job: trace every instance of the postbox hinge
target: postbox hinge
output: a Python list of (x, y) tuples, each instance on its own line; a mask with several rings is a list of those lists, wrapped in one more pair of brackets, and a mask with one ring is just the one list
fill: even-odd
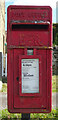
[(53, 50), (53, 47), (49, 46), (17, 46), (12, 45), (8, 46), (8, 49), (19, 49), (17, 48), (21, 49), (28, 48), (26, 49), (30, 48), (34, 49), (32, 48), (37, 49), (46, 49)]

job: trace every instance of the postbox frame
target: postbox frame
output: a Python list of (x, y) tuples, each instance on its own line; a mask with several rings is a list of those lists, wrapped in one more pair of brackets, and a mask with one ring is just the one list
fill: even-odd
[[(8, 7), (8, 11), (7, 15), (8, 13), (7, 26), (7, 53), (8, 51), (7, 60), (8, 64), (7, 68), (8, 72), (7, 77), (8, 80), (7, 85), (7, 91), (8, 95), (7, 93), (8, 101), (8, 108), (9, 112), (14, 113), (27, 113), (25, 112), (30, 113), (49, 113), (51, 111), (52, 107), (52, 80), (51, 82), (52, 78), (52, 51), (51, 53), (52, 45), (52, 11), (50, 7), (48, 6), (10, 6)], [(41, 92), (40, 94), (36, 96), (36, 94), (30, 95), (32, 94), (27, 95), (26, 93), (25, 96), (20, 92), (21, 96), (21, 99), (19, 93), (19, 89), (18, 84), (21, 87), (18, 82), (17, 80), (16, 82), (15, 76), (16, 78), (15, 74), (16, 70), (13, 70), (16, 68), (17, 70), (17, 64), (16, 62), (18, 61), (19, 64), (18, 67), (19, 65), (18, 69), (22, 70), (21, 69), (21, 61), (24, 57), (25, 60), (25, 58), (29, 59), (30, 57), (30, 59), (34, 58), (34, 59), (38, 58), (38, 55), (42, 61), (44, 61), (42, 59), (44, 59), (46, 59), (45, 67), (46, 71), (45, 69), (46, 74), (46, 78), (44, 77), (48, 81), (45, 81), (46, 88), (47, 92), (45, 94), (46, 99), (44, 100), (46, 101), (45, 108), (42, 104), (42, 102), (39, 102), (42, 106), (41, 107), (37, 107), (37, 105), (35, 106), (34, 102), (35, 102), (37, 97), (41, 98), (39, 100), (43, 101), (45, 101), (41, 99), (42, 95), (42, 90), (43, 82), (41, 77), (40, 87), (41, 86), (40, 90)], [(36, 43), (35, 47), (34, 45), (29, 46), (27, 45), (21, 45), (19, 46), (18, 42), (14, 42), (12, 38), (13, 38), (12, 33), (13, 30), (12, 25), (25, 25), (23, 24), (28, 25), (29, 23), (29, 25), (33, 24), (34, 25), (47, 25), (48, 27), (47, 31), (48, 29), (49, 39), (48, 44), (45, 44), (43, 47), (43, 44), (39, 44), (39, 47), (38, 44), (39, 43), (34, 42)], [(26, 48), (29, 49), (29, 48), (31, 49), (35, 49), (34, 54), (34, 55), (30, 56), (32, 55), (28, 56), (25, 52), (26, 52)], [(28, 105), (26, 105), (26, 98), (28, 98), (28, 103), (29, 101), (30, 103), (31, 99), (34, 100), (33, 105), (32, 107), (28, 107)], [(27, 12), (24, 17), (24, 12), (27, 8), (28, 12), (30, 9), (32, 12), (32, 16), (31, 16), (29, 12), (30, 17), (29, 15), (29, 19), (27, 15), (28, 15)], [(36, 20), (35, 20), (33, 20), (33, 23), (31, 23), (33, 18), (31, 17), (35, 16), (36, 16), (36, 19), (38, 18), (38, 22), (36, 24)], [(23, 101), (25, 101), (25, 105), (23, 105), (23, 106), (19, 104), (19, 100), (20, 101), (22, 105)], [(42, 12), (39, 16), (41, 17), (38, 17), (37, 16), (39, 11)], [(40, 64), (40, 68), (41, 68), (43, 64), (44, 65), (43, 63), (41, 66)], [(19, 73), (21, 76), (21, 72), (20, 70)], [(40, 54), (42, 54), (42, 58), (41, 58)], [(31, 18), (31, 19), (29, 22), (28, 20)], [(35, 14), (36, 12), (37, 10), (37, 14)], [(19, 82), (22, 80), (20, 79), (18, 80), (20, 80)], [(38, 104), (38, 100), (37, 100), (37, 104)], [(42, 41), (38, 42), (40, 43)], [(23, 97), (24, 99), (24, 100), (22, 99)], [(20, 11), (22, 10), (23, 12)], [(33, 12), (34, 9), (34, 14)], [(41, 70), (43, 71), (42, 68)], [(15, 13), (14, 11), (15, 9)], [(43, 11), (44, 9), (44, 13)], [(44, 14), (44, 18), (43, 16)], [(20, 21), (19, 19), (20, 17)], [(26, 17), (26, 21), (25, 19)], [(24, 52), (24, 56), (23, 54)], [(18, 59), (18, 57), (19, 59), (19, 61)], [(14, 60), (16, 59), (17, 59), (17, 60)], [(18, 92), (17, 90), (18, 88)], [(23, 19), (25, 20), (22, 20)], [(29, 100), (30, 99), (30, 101)]]

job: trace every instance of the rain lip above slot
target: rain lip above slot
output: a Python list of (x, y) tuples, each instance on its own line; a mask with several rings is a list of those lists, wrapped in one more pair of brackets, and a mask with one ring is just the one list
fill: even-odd
[(34, 24), (38, 23), (49, 24), (51, 23), (48, 21), (43, 21), (39, 20), (41, 21), (35, 20), (37, 21), (27, 20), (13, 20), (12, 19), (11, 24), (16, 23), (36, 23)]

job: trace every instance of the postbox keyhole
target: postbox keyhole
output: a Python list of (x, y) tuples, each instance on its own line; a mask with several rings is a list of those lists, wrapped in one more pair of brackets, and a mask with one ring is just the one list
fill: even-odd
[(16, 81), (19, 81), (19, 77), (15, 78), (18, 80)]

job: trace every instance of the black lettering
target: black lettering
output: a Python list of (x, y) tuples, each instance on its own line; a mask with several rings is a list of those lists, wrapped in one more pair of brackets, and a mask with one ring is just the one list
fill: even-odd
[(25, 74), (24, 73), (24, 77), (33, 77), (35, 75)]

